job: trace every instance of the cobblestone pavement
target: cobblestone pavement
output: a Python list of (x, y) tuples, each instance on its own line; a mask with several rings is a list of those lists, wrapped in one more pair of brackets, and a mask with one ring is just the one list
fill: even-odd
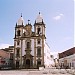
[(9, 70), (5, 71), (0, 71), (0, 75), (75, 75), (75, 69), (65, 69), (67, 70), (63, 69), (45, 69), (40, 71), (38, 70), (32, 71), (34, 70), (30, 71), (32, 70), (26, 70), (22, 69), (24, 70), (11, 70), (7, 71)]

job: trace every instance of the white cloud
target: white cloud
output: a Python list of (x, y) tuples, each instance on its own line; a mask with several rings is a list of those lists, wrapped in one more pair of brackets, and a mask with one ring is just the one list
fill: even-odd
[(71, 37), (65, 37), (64, 40), (71, 40), (73, 38)]
[(74, 44), (73, 40), (74, 42), (74, 38), (70, 36), (65, 36), (67, 37), (62, 37), (59, 41), (59, 42), (62, 46), (62, 43), (64, 47), (66, 43), (68, 47), (68, 45), (71, 46)]
[(63, 38), (62, 37), (61, 42), (65, 42), (73, 40), (73, 38), (69, 36)]
[(8, 44), (0, 44), (0, 49), (8, 48), (8, 47), (12, 45)]
[(59, 14), (61, 16), (65, 16), (63, 14)]
[(55, 20), (59, 20), (65, 15), (62, 14), (60, 14), (54, 17), (52, 18)]

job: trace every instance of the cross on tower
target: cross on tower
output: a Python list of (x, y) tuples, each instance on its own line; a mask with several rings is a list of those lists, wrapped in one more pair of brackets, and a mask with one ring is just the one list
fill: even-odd
[(21, 12), (21, 16), (22, 18), (22, 14)]
[(40, 15), (40, 12), (39, 13)]
[(28, 25), (30, 21), (31, 20), (28, 20)]

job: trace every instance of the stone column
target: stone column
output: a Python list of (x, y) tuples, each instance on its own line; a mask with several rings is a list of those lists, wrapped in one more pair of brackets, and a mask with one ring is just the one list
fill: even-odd
[(13, 62), (15, 69), (16, 67), (16, 62), (15, 57), (16, 59), (15, 55), (16, 57), (16, 41), (14, 39), (14, 58)]
[(44, 39), (42, 37), (42, 64), (40, 65), (44, 66)]
[(36, 68), (36, 39), (34, 39), (34, 68)]
[(20, 54), (21, 52), (20, 57), (20, 68), (22, 68), (22, 52), (23, 40), (21, 38), (21, 47), (20, 52), (21, 50)]

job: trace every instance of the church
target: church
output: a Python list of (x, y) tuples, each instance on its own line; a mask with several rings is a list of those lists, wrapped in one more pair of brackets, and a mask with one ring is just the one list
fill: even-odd
[[(28, 69), (42, 67), (40, 66), (47, 67), (51, 67), (53, 63), (53, 60), (51, 60), (50, 53), (50, 48), (46, 42), (46, 38), (45, 31), (46, 26), (44, 22), (43, 18), (40, 12), (39, 13), (34, 22), (34, 25), (32, 25), (29, 21), (31, 20), (28, 20), (28, 24), (25, 24), (24, 21), (22, 14), (21, 15), (21, 16), (18, 20), (15, 27), (15, 31), (14, 42), (14, 62), (15, 68), (23, 68)], [(32, 31), (32, 26), (34, 26), (34, 31)]]

